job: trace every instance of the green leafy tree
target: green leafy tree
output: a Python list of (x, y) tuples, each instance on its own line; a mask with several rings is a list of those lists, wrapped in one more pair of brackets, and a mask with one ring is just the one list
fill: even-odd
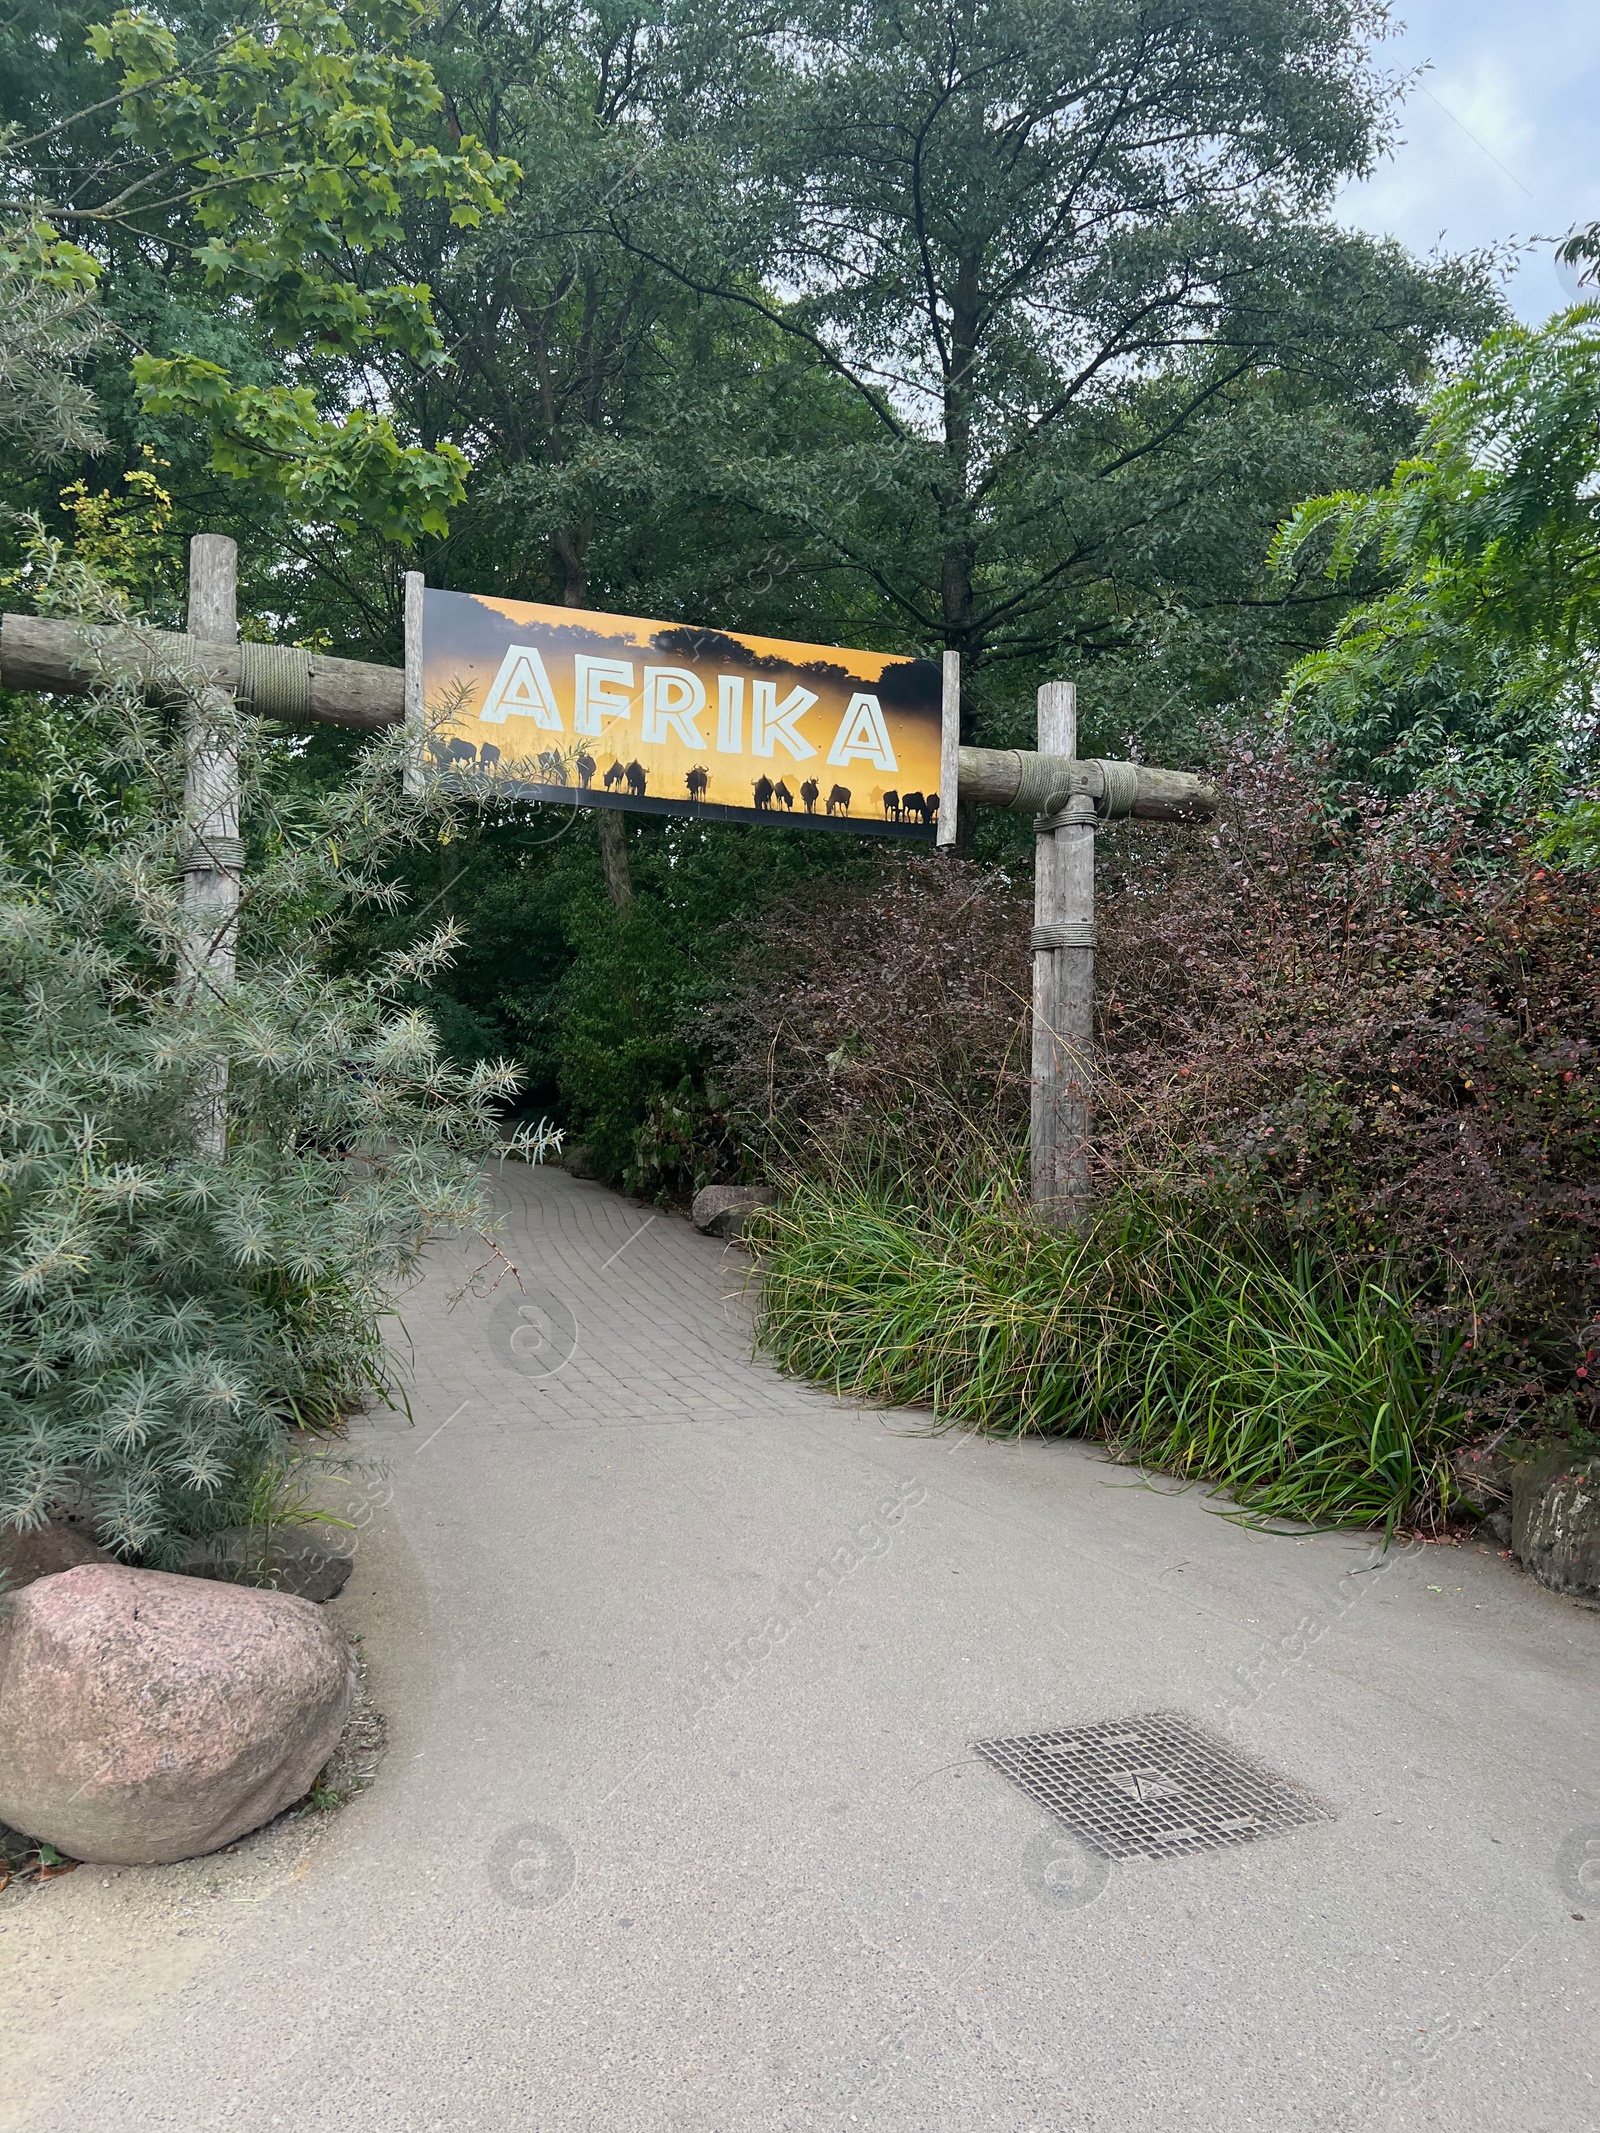
[(1503, 806), (1577, 785), (1594, 772), (1600, 651), (1600, 308), (1582, 305), (1538, 328), (1510, 327), (1493, 337), (1457, 377), (1431, 395), (1419, 448), (1381, 489), (1314, 498), (1297, 509), (1277, 543), (1279, 569), (1300, 575), (1314, 564), (1338, 587), (1367, 571), (1381, 572), (1385, 589), (1350, 609), (1328, 645), (1296, 666), (1283, 701), (1298, 740), (1324, 753), (1335, 775), (1367, 779), (1394, 793), (1447, 781)]
[[(1227, 451), (1218, 422), (1239, 409), (1258, 439), (1264, 405), (1244, 388), (1266, 372), (1375, 426), (1402, 408), (1443, 335), (1479, 327), (1493, 310), (1471, 269), (1420, 270), (1398, 251), (1326, 226), (1335, 188), (1369, 168), (1381, 142), (1386, 93), (1364, 51), (1381, 11), (1336, 0), (1247, 0), (1222, 8), (1182, 0), (1041, 7), (1028, 0), (903, 0), (888, 6), (816, 0), (776, 46), (765, 94), (725, 114), (717, 143), (686, 142), (673, 184), (624, 190), (610, 209), (619, 234), (644, 259), (796, 340), (856, 396), (872, 434), (817, 454), (742, 464), (746, 492), (871, 586), (908, 640), (958, 649), (972, 679), (987, 664), (1041, 665), (1145, 646), (1171, 593), (1160, 553)], [(1229, 483), (1207, 498), (1214, 513), (1230, 511)], [(1298, 417), (1292, 388), (1279, 403), (1286, 424)]]
[(498, 208), (517, 171), (469, 138), (451, 139), (439, 89), (425, 61), (406, 50), (423, 16), (422, 0), (294, 0), (207, 35), (184, 34), (151, 12), (126, 10), (88, 27), (89, 48), (110, 79), (95, 103), (14, 123), (0, 167), (13, 223), (31, 223), (46, 247), (63, 234), (97, 267), (161, 258), (223, 314), (247, 317), (261, 341), (302, 374), (288, 383), (254, 383), (192, 347), (138, 352), (132, 366), (139, 404), (148, 416), (192, 422), (210, 439), (212, 471), (281, 498), (295, 515), (400, 538), (444, 530), (448, 508), (461, 498), (466, 461), (453, 446), (406, 442), (360, 384), (361, 366), (377, 347), (402, 347), (415, 362), (434, 365), (444, 356), (426, 288), (387, 277), (381, 263), (411, 199), (439, 201), (452, 227), (464, 231)]
[[(453, 358), (449, 375), (437, 377), (393, 350), (387, 371), (397, 390), (443, 433), (475, 440), (475, 501), (440, 561), (490, 570), (493, 583), (534, 585), (575, 606), (590, 600), (592, 545), (603, 521), (657, 517), (671, 480), (662, 446), (674, 408), (691, 422), (728, 378), (702, 382), (688, 356), (694, 305), (675, 278), (652, 268), (616, 244), (605, 209), (618, 190), (642, 181), (713, 90), (739, 74), (716, 9), (699, 0), (671, 0), (648, 21), (631, 8), (534, 7), (509, 19), (500, 8), (479, 8), (438, 29), (435, 62), (455, 113), (527, 173), (505, 213), (458, 244), (439, 209), (422, 203), (412, 218), (405, 260), (431, 286)], [(598, 557), (602, 584), (613, 576), (619, 557), (614, 534)]]

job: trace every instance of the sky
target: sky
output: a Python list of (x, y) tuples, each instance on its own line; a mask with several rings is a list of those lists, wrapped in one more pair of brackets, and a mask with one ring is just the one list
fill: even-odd
[(1568, 303), (1553, 260), (1553, 242), (1575, 223), (1600, 219), (1600, 0), (1392, 0), (1393, 34), (1376, 48), (1379, 64), (1396, 75), (1426, 68), (1409, 88), (1400, 110), (1397, 146), (1369, 180), (1346, 189), (1337, 206), (1339, 220), (1373, 232), (1394, 234), (1418, 254), (1547, 240), (1520, 258), (1505, 288), (1517, 315), (1533, 324)]

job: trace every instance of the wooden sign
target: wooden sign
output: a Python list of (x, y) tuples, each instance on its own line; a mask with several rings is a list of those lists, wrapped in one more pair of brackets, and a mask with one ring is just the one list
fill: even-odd
[(485, 774), (518, 797), (746, 822), (783, 821), (932, 841), (940, 815), (945, 689), (937, 662), (427, 588), (408, 634), (408, 670), (427, 713), (428, 746), (440, 768)]

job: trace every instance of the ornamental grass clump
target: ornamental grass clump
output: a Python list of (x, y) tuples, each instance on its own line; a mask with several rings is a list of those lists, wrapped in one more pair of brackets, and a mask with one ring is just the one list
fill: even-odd
[[(454, 934), (443, 926), (359, 977), (330, 976), (327, 956), (350, 912), (397, 905), (387, 865), (404, 845), (442, 834), (438, 800), (404, 796), (398, 745), (372, 742), (339, 786), (309, 789), (295, 778), (293, 743), (243, 716), (209, 728), (238, 749), (247, 855), (233, 989), (182, 983), (186, 934), (177, 863), (183, 839), (184, 721), (193, 678), (176, 671), (155, 707), (129, 673), (106, 664), (84, 704), (10, 698), (5, 715), (26, 743), (27, 792), (5, 794), (0, 904), (0, 1527), (30, 1526), (73, 1501), (88, 1508), (100, 1540), (126, 1558), (170, 1566), (200, 1534), (243, 1519), (262, 1475), (281, 1465), (291, 1426), (326, 1426), (362, 1398), (391, 1390), (381, 1325), (427, 1237), (484, 1221), (480, 1172), (517, 1075), (502, 1063), (456, 1069), (406, 991), (448, 958)], [(124, 618), (55, 548), (35, 543), (33, 588), (40, 606), (100, 620)], [(209, 1153), (201, 1126), (222, 1076), (226, 1091), (226, 1146)]]
[(880, 1168), (797, 1179), (757, 1232), (762, 1270), (761, 1338), (782, 1366), (850, 1396), (930, 1408), (940, 1426), (968, 1426), (1003, 1435), (1076, 1433), (1105, 1440), (1115, 1458), (1187, 1476), (1223, 1491), (1249, 1518), (1353, 1526), (1439, 1525), (1452, 1496), (1449, 1455), (1463, 1437), (1470, 1377), (1460, 1336), (1432, 1329), (1417, 1297), (1386, 1273), (1316, 1265), (1303, 1250), (1285, 1264), (1216, 1208), (1116, 1198), (1083, 1237), (1044, 1227), (989, 1158), (988, 1182), (920, 1196)]
[(1043, 1228), (989, 1187), (968, 1204), (956, 1193), (937, 1207), (895, 1191), (891, 1175), (869, 1172), (791, 1178), (782, 1204), (752, 1227), (761, 1262), (761, 1340), (783, 1367), (849, 1396), (929, 1407), (942, 1421), (1004, 1434), (1082, 1431), (1092, 1426), (1098, 1376), (1127, 1334), (1112, 1288), (1086, 1279), (1091, 1250), (1073, 1238)]
[(1453, 1493), (1450, 1457), (1466, 1437), (1473, 1382), (1461, 1333), (1431, 1322), (1420, 1298), (1387, 1269), (1343, 1270), (1300, 1248), (1284, 1266), (1242, 1234), (1187, 1221), (1169, 1229), (1134, 1264), (1146, 1305), (1117, 1399), (1096, 1418), (1117, 1457), (1215, 1484), (1256, 1517), (1345, 1526), (1439, 1525), (1447, 1518)]

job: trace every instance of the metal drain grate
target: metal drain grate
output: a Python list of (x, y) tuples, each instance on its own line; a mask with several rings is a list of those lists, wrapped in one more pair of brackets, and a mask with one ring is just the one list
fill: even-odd
[(1182, 1856), (1256, 1839), (1331, 1818), (1325, 1808), (1288, 1781), (1249, 1762), (1179, 1713), (1157, 1713), (1023, 1737), (977, 1742), (975, 1751), (1099, 1851), (1113, 1858)]

